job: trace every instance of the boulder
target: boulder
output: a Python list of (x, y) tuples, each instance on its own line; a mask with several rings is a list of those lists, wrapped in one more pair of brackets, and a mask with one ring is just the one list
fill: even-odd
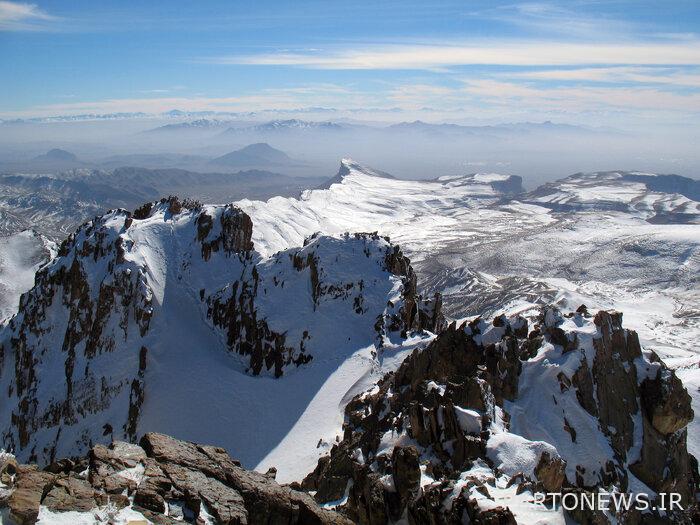
[(20, 466), (17, 471), (14, 489), (7, 502), (10, 518), (14, 520), (18, 525), (33, 525), (37, 519), (41, 502), (46, 493), (49, 491), (56, 476), (47, 472), (40, 471), (35, 468)]
[(88, 482), (71, 474), (66, 477), (57, 479), (46, 496), (43, 498), (42, 504), (52, 511), (59, 512), (73, 511), (84, 512), (91, 510), (97, 506), (94, 490)]
[[(351, 525), (351, 521), (339, 513), (319, 507), (310, 495), (278, 484), (271, 473), (262, 474), (245, 470), (223, 448), (181, 441), (165, 435), (149, 433), (144, 436), (140, 446), (116, 441), (109, 446), (96, 445), (90, 452), (86, 480), (71, 471), (57, 474), (14, 463), (9, 457), (2, 466), (8, 473), (9, 495), (6, 499), (0, 498), (0, 508), (9, 507), (9, 516), (19, 525), (32, 525), (36, 522), (41, 504), (54, 512), (70, 512), (89, 513), (99, 508), (101, 513), (108, 506), (119, 509), (130, 506), (152, 523), (169, 525), (179, 523), (176, 514), (169, 514), (171, 502), (184, 507), (197, 523), (203, 522), (202, 508), (206, 508), (216, 524), (266, 524)], [(68, 465), (66, 460), (58, 460), (55, 465)], [(132, 502), (126, 492), (134, 495)]]

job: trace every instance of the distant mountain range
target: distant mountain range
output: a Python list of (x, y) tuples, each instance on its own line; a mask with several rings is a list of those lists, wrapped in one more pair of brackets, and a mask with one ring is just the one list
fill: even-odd
[(157, 133), (186, 130), (207, 130), (216, 129), (230, 125), (230, 121), (224, 121), (224, 120), (200, 118), (200, 119), (164, 125), (153, 129), (147, 130), (146, 133)]
[(479, 135), (525, 133), (583, 133), (587, 134), (618, 133), (614, 129), (594, 128), (562, 123), (555, 123), (550, 121), (509, 123), (490, 125), (465, 125), (450, 123), (430, 123), (418, 120), (381, 126), (352, 123), (325, 121), (310, 121), (297, 119), (275, 120), (248, 126), (232, 126), (230, 121), (203, 118), (195, 120), (169, 124), (152, 129), (147, 133), (158, 133), (188, 130), (199, 131), (209, 131), (229, 126), (222, 134), (223, 136), (256, 135), (302, 132), (334, 132), (346, 130), (361, 130), (371, 133), (407, 133), (435, 135)]
[(80, 121), (103, 120), (123, 120), (141, 118), (146, 118), (152, 115), (141, 112), (121, 112), (117, 113), (97, 114), (62, 115), (43, 117), (21, 118), (0, 120), (0, 124), (18, 124), (26, 122), (42, 122), (46, 123), (51, 122), (69, 122)]
[(232, 127), (223, 132), (229, 134), (261, 133), (274, 133), (296, 131), (339, 131), (349, 126), (327, 121), (321, 122), (317, 122), (294, 119), (286, 120), (275, 120), (252, 126), (240, 128)]
[(417, 120), (412, 122), (403, 122), (389, 126), (384, 129), (396, 132), (402, 132), (436, 134), (482, 135), (486, 134), (541, 133), (575, 133), (596, 134), (613, 132), (614, 130), (591, 128), (583, 126), (559, 123), (554, 123), (550, 121), (536, 122), (507, 123), (492, 125), (471, 126), (448, 123), (428, 123)]

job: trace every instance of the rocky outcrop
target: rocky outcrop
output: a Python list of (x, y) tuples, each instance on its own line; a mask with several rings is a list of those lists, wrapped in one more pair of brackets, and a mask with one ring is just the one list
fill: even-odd
[[(441, 523), (445, 520), (458, 519), (469, 505), (467, 500), (456, 505), (454, 514), (441, 505), (453, 487), (447, 486), (447, 480), (470, 466), (475, 459), (486, 457), (487, 428), (496, 415), (495, 397), (487, 378), (492, 376), (487, 369), (487, 359), (497, 362), (492, 356), (501, 354), (495, 344), (481, 345), (475, 337), (479, 322), (470, 327), (451, 325), (427, 348), (408, 357), (397, 371), (380, 381), (378, 390), (355, 397), (347, 406), (344, 438), (332, 451), (330, 457), (320, 462), (318, 468), (304, 480), (303, 487), (317, 490), (316, 497), (320, 502), (340, 499), (349, 485), (347, 508), (350, 516), (362, 523), (387, 523), (398, 519), (406, 513), (412, 523)], [(478, 519), (479, 507), (469, 507), (473, 521), (491, 522), (484, 516)], [(446, 480), (427, 489), (421, 478)], [(507, 375), (502, 379), (507, 385), (513, 382)], [(434, 460), (426, 462), (427, 450)], [(417, 444), (413, 446), (402, 446), (403, 442)]]
[(197, 240), (202, 243), (201, 251), (203, 259), (208, 260), (212, 253), (221, 250), (227, 254), (243, 254), (253, 250), (252, 235), (253, 224), (251, 218), (239, 209), (232, 205), (227, 205), (218, 218), (220, 225), (219, 234), (215, 236), (210, 236), (214, 222), (213, 217), (204, 212), (199, 214), (196, 220), (197, 228)]
[[(266, 293), (265, 286), (284, 288), (286, 282), (276, 276), (266, 283), (261, 282), (261, 274), (254, 267), (248, 280), (241, 279), (208, 296), (202, 297), (207, 308), (206, 314), (214, 326), (224, 332), (228, 346), (235, 353), (249, 357), (249, 370), (256, 375), (270, 371), (276, 378), (282, 376), (285, 368), (290, 365), (299, 366), (310, 362), (314, 356), (307, 351), (308, 333), (297, 343), (290, 341), (285, 333), (272, 329), (266, 319), (261, 316), (257, 305), (261, 295)], [(390, 303), (386, 312), (378, 317), (375, 325), (380, 347), (384, 337), (396, 331), (404, 338), (412, 331), (440, 331), (444, 326), (440, 297), (436, 295), (431, 302), (423, 299), (416, 290), (416, 277), (409, 261), (396, 246), (392, 246), (387, 238), (382, 238), (376, 233), (345, 234), (342, 239), (351, 244), (363, 253), (366, 258), (377, 257), (381, 269), (401, 279), (401, 301), (396, 304)], [(320, 236), (313, 236), (306, 240), (304, 248), (288, 250), (273, 257), (280, 266), (290, 264), (298, 274), (306, 274), (314, 312), (319, 310), (323, 303), (340, 300), (351, 302), (354, 315), (365, 315), (368, 311), (365, 296), (369, 291), (364, 277), (354, 281), (337, 281), (329, 278), (330, 268), (337, 260), (337, 255), (330, 262), (324, 246), (319, 245)]]
[(653, 378), (645, 378), (641, 384), (642, 394), (642, 401), (648, 421), (655, 430), (663, 435), (673, 434), (687, 425), (693, 418), (694, 414), (691, 408), (691, 398), (679, 379), (673, 374), (665, 374), (666, 378), (661, 376), (663, 371), (659, 369)]
[[(393, 274), (401, 277), (404, 285), (402, 293), (404, 304), (398, 316), (394, 320), (393, 329), (400, 329), (404, 336), (412, 330), (426, 330), (439, 334), (445, 327), (446, 322), (442, 312), (442, 298), (440, 293), (435, 293), (433, 299), (423, 299), (417, 292), (417, 277), (410, 263), (410, 259), (402, 253), (399, 246), (394, 246), (387, 253), (385, 257), (385, 268)], [(365, 236), (369, 235), (376, 238), (377, 232), (370, 234), (354, 234)]]
[(42, 508), (54, 513), (73, 512), (83, 513), (88, 520), (91, 515), (98, 522), (117, 518), (119, 511), (125, 507), (140, 513), (154, 523), (173, 523), (178, 522), (203, 523), (206, 515), (215, 525), (275, 523), (321, 525), (348, 525), (352, 522), (337, 512), (320, 508), (308, 494), (278, 484), (270, 477), (244, 469), (221, 448), (180, 441), (162, 434), (146, 434), (141, 441), (141, 446), (115, 441), (108, 447), (98, 445), (91, 450), (87, 469), (84, 462), (65, 464), (63, 469), (55, 472), (42, 471), (33, 466), (21, 465), (12, 467), (12, 476), (6, 479), (10, 496), (0, 506), (8, 507), (10, 517), (21, 525), (34, 525)]
[[(686, 426), (692, 417), (691, 400), (674, 374), (656, 359), (645, 359), (635, 333), (622, 327), (620, 313), (601, 311), (593, 318), (583, 310), (564, 315), (551, 307), (530, 318), (497, 316), (490, 325), (479, 319), (458, 327), (452, 323), (430, 346), (409, 356), (395, 373), (385, 376), (374, 389), (354, 398), (346, 407), (343, 438), (302, 483), (321, 502), (344, 500), (344, 512), (359, 523), (382, 524), (405, 518), (411, 524), (459, 522), (466, 519), (474, 523), (516, 523), (503, 494), (498, 505), (490, 493), (512, 487), (510, 497), (527, 506), (535, 492), (595, 491), (600, 487), (626, 492), (632, 474), (654, 491), (681, 493), (685, 512), (673, 512), (673, 520), (689, 523), (694, 512), (697, 468), (686, 447)], [(539, 402), (568, 403), (560, 416), (544, 420), (535, 429), (551, 436), (552, 443), (533, 440), (537, 436), (518, 435), (511, 425), (509, 410), (520, 411), (520, 386), (525, 388), (524, 396), (531, 395), (529, 386), (519, 384), (527, 368), (529, 381), (546, 355), (551, 362), (568, 363), (558, 371), (548, 369), (552, 382), (543, 376), (536, 380), (553, 387)], [(594, 451), (593, 443), (581, 443), (581, 436), (607, 441), (611, 454), (598, 474), (590, 471), (586, 450)], [(614, 516), (621, 523), (641, 523), (640, 512), (621, 512)], [(570, 517), (583, 523), (591, 522), (589, 514), (575, 513)], [(597, 523), (610, 523), (604, 513), (593, 513)], [(524, 412), (524, 417), (537, 418), (537, 414)], [(561, 427), (547, 427), (558, 420)], [(580, 359), (577, 369), (570, 365)], [(653, 512), (643, 519), (654, 519)]]

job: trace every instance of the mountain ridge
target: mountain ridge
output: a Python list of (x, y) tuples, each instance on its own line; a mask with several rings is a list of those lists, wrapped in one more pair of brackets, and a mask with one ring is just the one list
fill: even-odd
[[(280, 457), (274, 449), (294, 425), (302, 435), (334, 432), (338, 420), (314, 405), (339, 404), (348, 389), (359, 388), (382, 368), (382, 347), (387, 346), (387, 357), (411, 348), (430, 334), (420, 335), (423, 328), (440, 329), (439, 300), (424, 301), (417, 293), (415, 274), (401, 252), (376, 234), (313, 237), (303, 246), (264, 258), (253, 249), (251, 218), (235, 206), (203, 206), (171, 198), (145, 205), (132, 213), (119, 209), (86, 223), (60, 245), (57, 257), (37, 273), (35, 286), (20, 298), (20, 311), (0, 333), (5, 363), (0, 379), (10, 396), (2, 406), (3, 444), (21, 459), (50, 463), (54, 458), (84, 451), (89, 444), (110, 439), (135, 439), (141, 425), (210, 442), (228, 442), (249, 466)], [(257, 423), (267, 436), (250, 443), (245, 427), (237, 428), (232, 422), (247, 415), (250, 404), (260, 404), (265, 414)], [(299, 440), (293, 462), (311, 465), (321, 451), (310, 441)], [(230, 424), (214, 427), (205, 424), (215, 414)], [(345, 370), (334, 382), (326, 384), (337, 366)], [(314, 388), (326, 389), (323, 397), (313, 401)], [(199, 389), (200, 381), (220, 386), (210, 390)], [(285, 379), (269, 384), (257, 375)]]

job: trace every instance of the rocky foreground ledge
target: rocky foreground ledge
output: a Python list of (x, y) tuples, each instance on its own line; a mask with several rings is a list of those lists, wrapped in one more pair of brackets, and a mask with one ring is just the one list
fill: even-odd
[(5, 515), (19, 525), (33, 525), (40, 517), (42, 522), (81, 523), (140, 523), (171, 524), (187, 522), (201, 524), (211, 523), (224, 524), (351, 524), (350, 520), (333, 511), (321, 508), (310, 495), (278, 484), (273, 469), (264, 475), (244, 469), (221, 448), (180, 441), (162, 434), (149, 433), (142, 438), (139, 445), (116, 441), (109, 446), (98, 445), (92, 448), (87, 458), (78, 461), (61, 460), (40, 471), (36, 466), (17, 464), (9, 455), (3, 459), (0, 475), (4, 488), (0, 490), (0, 508), (5, 509)]

